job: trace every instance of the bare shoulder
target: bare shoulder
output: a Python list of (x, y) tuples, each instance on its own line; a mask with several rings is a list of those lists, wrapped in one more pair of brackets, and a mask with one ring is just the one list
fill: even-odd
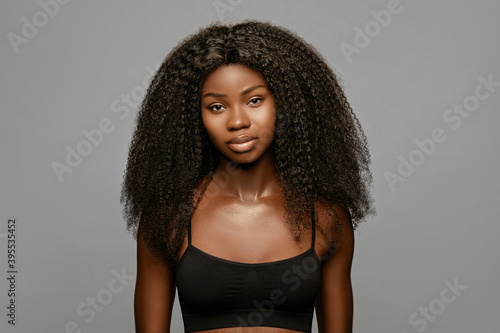
[(342, 245), (349, 247), (352, 247), (354, 242), (354, 231), (351, 216), (348, 209), (340, 205), (333, 203), (327, 203), (323, 201), (318, 201), (316, 204), (317, 220), (317, 228), (320, 232), (318, 236), (318, 240), (322, 240), (325, 244), (326, 252), (334, 250)]

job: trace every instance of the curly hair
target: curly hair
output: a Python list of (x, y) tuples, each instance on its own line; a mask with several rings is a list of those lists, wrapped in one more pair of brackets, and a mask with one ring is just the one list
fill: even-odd
[[(205, 178), (210, 180), (219, 161), (220, 153), (211, 145), (201, 118), (201, 89), (207, 76), (222, 65), (241, 64), (262, 74), (275, 100), (276, 122), (274, 147), (276, 172), (284, 195), (286, 216), (290, 228), (298, 241), (304, 226), (301, 217), (313, 213), (319, 201), (329, 207), (333, 204), (349, 210), (354, 230), (367, 215), (375, 212), (369, 190), (372, 180), (369, 151), (365, 135), (345, 96), (338, 79), (323, 57), (309, 44), (290, 30), (266, 22), (247, 20), (231, 24), (213, 23), (188, 36), (170, 51), (153, 78), (137, 115), (135, 131), (130, 145), (120, 201), (124, 206), (123, 214), (129, 229), (136, 239), (139, 233), (148, 247), (160, 259), (175, 266), (177, 256), (187, 231), (187, 226), (195, 207), (196, 190)], [(332, 230), (338, 230), (338, 223), (332, 222)]]

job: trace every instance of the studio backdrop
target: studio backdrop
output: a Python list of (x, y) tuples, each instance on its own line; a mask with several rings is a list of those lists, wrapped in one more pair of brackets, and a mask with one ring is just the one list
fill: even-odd
[[(454, 332), (497, 332), (500, 309), (499, 275), (500, 195), (499, 185), (500, 59), (500, 2), (495, 0), (421, 0), (257, 1), (253, 0), (165, 1), (80, 1), (74, 0), (0, 1), (0, 331), (25, 333), (134, 332), (133, 299), (136, 271), (136, 242), (126, 229), (119, 197), (137, 110), (153, 74), (169, 51), (183, 38), (214, 21), (234, 22), (248, 18), (268, 21), (286, 27), (314, 45), (340, 77), (348, 99), (367, 136), (372, 157), (373, 193), (377, 214), (368, 218), (357, 230), (352, 275), (354, 298), (354, 331), (390, 333)], [(184, 330), (177, 296), (172, 316), (172, 333)]]

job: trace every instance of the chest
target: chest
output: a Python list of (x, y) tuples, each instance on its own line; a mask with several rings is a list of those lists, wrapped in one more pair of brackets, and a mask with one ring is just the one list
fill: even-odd
[(213, 256), (200, 250), (195, 247), (189, 246), (177, 267), (175, 278), (185, 325), (200, 323), (204, 325), (212, 323), (218, 327), (222, 323), (224, 327), (246, 326), (245, 321), (254, 317), (259, 313), (259, 323), (251, 323), (247, 326), (255, 326), (261, 325), (268, 326), (292, 325), (289, 327), (301, 327), (305, 331), (310, 328), (315, 301), (321, 285), (321, 272), (319, 260), (313, 248), (291, 258), (270, 262), (250, 264), (231, 261)]

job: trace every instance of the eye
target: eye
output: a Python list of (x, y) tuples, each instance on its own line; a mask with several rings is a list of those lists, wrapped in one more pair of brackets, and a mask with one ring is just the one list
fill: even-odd
[(262, 100), (262, 98), (252, 98), (249, 102), (249, 104), (254, 105), (259, 104)]
[(217, 104), (215, 105), (209, 106), (208, 108), (209, 110), (217, 112), (222, 110), (224, 108), (223, 105), (219, 104)]

